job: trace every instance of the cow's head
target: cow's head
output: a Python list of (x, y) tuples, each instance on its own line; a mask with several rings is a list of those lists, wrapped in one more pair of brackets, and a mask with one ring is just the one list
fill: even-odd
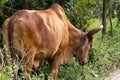
[(81, 65), (83, 65), (87, 63), (88, 61), (88, 57), (89, 51), (92, 46), (92, 43), (93, 35), (98, 32), (103, 28), (103, 25), (99, 26), (98, 27), (91, 30), (86, 34), (82, 32), (82, 36), (80, 40), (80, 46), (77, 48), (76, 53), (75, 55)]

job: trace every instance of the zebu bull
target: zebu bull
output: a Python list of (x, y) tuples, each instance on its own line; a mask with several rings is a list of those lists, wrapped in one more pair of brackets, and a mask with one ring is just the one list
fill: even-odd
[(3, 25), (3, 29), (2, 29), (5, 43), (7, 40), (8, 42), (9, 48), (13, 61), (16, 61), (16, 55), (18, 55), (21, 57), (24, 68), (24, 73), (27, 80), (31, 79), (30, 78), (31, 70), (33, 66), (33, 65), (37, 68), (42, 60), (46, 60), (49, 62), (51, 70), (50, 72), (51, 76), (51, 80), (56, 80), (56, 77), (58, 72), (58, 68), (60, 64), (63, 64), (70, 60), (71, 56), (74, 55), (78, 59), (79, 63), (83, 65), (87, 63), (89, 61), (87, 60), (89, 51), (92, 45), (93, 35), (102, 29), (102, 25), (89, 31), (88, 33), (84, 33), (84, 32), (76, 28), (70, 23), (66, 17), (65, 13), (63, 9), (60, 5), (56, 4), (53, 4), (49, 9), (43, 10), (20, 10), (13, 14), (10, 18), (6, 19)]

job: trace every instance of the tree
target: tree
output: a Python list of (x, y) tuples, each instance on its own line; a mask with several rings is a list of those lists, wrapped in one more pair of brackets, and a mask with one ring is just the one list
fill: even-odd
[(70, 0), (70, 2), (66, 4), (65, 8), (66, 6), (65, 11), (69, 19), (73, 25), (83, 30), (86, 30), (89, 26), (89, 24), (87, 24), (87, 21), (91, 19), (92, 17), (93, 19), (93, 7), (95, 6), (92, 6), (96, 3), (95, 2), (94, 0), (85, 1), (87, 0), (80, 0), (82, 1), (78, 0)]
[(120, 3), (117, 7), (117, 15), (119, 22), (120, 20)]
[(102, 23), (103, 27), (102, 34), (105, 35), (106, 33), (106, 0), (103, 0), (103, 8), (102, 19)]
[(22, 0), (23, 4), (23, 9), (28, 9), (28, 1), (30, 0)]
[(112, 35), (113, 28), (112, 23), (112, 7), (110, 7), (109, 10), (109, 18), (110, 22), (111, 30), (110, 34)]

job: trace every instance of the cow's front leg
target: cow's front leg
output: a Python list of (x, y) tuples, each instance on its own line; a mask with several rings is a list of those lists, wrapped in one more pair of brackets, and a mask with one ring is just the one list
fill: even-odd
[(60, 54), (58, 57), (58, 55), (54, 58), (55, 59), (51, 61), (51, 60), (48, 61), (50, 65), (51, 70), (50, 73), (50, 80), (56, 80), (58, 72), (59, 65), (60, 65), (63, 59), (62, 56), (64, 55)]
[(50, 63), (51, 67), (50, 78), (50, 80), (56, 80), (58, 72), (59, 63), (60, 62), (56, 61), (54, 62), (51, 64)]

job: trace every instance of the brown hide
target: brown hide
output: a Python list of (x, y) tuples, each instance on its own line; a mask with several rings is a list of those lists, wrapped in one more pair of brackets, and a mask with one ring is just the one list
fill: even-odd
[[(91, 40), (89, 41), (88, 37), (85, 37), (85, 33), (81, 31), (76, 28), (67, 20), (66, 16), (62, 7), (57, 4), (53, 4), (49, 9), (43, 10), (20, 10), (13, 14), (10, 18), (6, 19), (3, 25), (3, 30), (2, 28), (4, 38), (4, 42), (8, 45), (11, 53), (10, 53), (13, 60), (16, 59), (16, 55), (19, 55), (21, 58), (22, 63), (24, 67), (24, 71), (26, 79), (29, 80), (31, 72), (31, 69), (33, 65), (37, 68), (38, 67), (41, 60), (43, 60), (43, 59), (48, 61), (51, 67), (51, 76), (50, 80), (55, 80), (58, 70), (58, 66), (66, 62), (70, 59), (73, 54), (76, 54), (78, 48), (80, 48), (80, 44), (83, 43), (83, 46), (85, 43), (88, 47), (89, 46), (87, 43), (91, 44), (92, 42)], [(82, 38), (84, 37), (86, 38), (83, 42)]]

